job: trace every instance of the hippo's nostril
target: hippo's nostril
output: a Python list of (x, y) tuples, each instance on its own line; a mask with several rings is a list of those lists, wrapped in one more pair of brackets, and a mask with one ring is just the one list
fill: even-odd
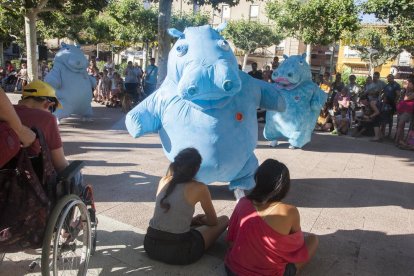
[(192, 96), (193, 95), (195, 94), (197, 90), (196, 86), (190, 86), (187, 90), (188, 95)]
[(292, 77), (294, 75), (292, 73), (288, 73), (287, 75), (288, 77)]
[(233, 87), (233, 82), (229, 80), (225, 80), (227, 81), (224, 81), (223, 85), (223, 89), (226, 91), (230, 91)]

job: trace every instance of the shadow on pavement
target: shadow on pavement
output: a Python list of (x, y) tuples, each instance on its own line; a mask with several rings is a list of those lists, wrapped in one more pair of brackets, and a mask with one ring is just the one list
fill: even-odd
[(331, 234), (323, 235), (319, 235), (319, 247), (314, 258), (303, 270), (300, 275), (304, 276), (309, 275), (345, 275), (374, 275), (378, 276), (399, 275), (414, 275), (414, 267), (412, 259), (412, 253), (414, 250), (414, 235), (388, 235), (384, 232), (363, 230), (355, 229), (357, 230), (339, 230)]
[(101, 202), (154, 202), (157, 188), (160, 178), (159, 176), (151, 175), (136, 171), (127, 171), (121, 174), (103, 175), (85, 175), (85, 181), (92, 184), (94, 188), (94, 196), (96, 201)]
[(299, 207), (322, 208), (353, 208), (362, 207), (385, 206), (400, 206), (406, 209), (414, 209), (414, 185), (410, 183), (392, 181), (365, 179), (358, 179), (354, 178), (342, 179), (329, 178), (327, 179), (293, 179), (291, 185), (291, 190), (287, 198), (290, 203)]
[(86, 141), (82, 142), (68, 141), (64, 141), (64, 148), (66, 153), (67, 151), (67, 156), (69, 156), (77, 154), (81, 154), (95, 151), (98, 152), (127, 152), (132, 150), (130, 149), (141, 148), (150, 148), (148, 149), (157, 148), (162, 148), (161, 144), (136, 143), (118, 143), (114, 142), (110, 143), (106, 142), (88, 142)]

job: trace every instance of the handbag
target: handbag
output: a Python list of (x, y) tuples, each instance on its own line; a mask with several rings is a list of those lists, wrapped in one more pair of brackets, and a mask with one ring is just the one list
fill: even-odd
[[(10, 161), (4, 168), (0, 170), (0, 252), (9, 253), (22, 251), (27, 248), (38, 248), (42, 246), (43, 236), (52, 207), (55, 201), (55, 189), (57, 176), (51, 161), (51, 156), (42, 133), (36, 129), (32, 129), (37, 135), (41, 148), (41, 154), (34, 159), (30, 158), (26, 148), (21, 148), (17, 156)], [(37, 169), (38, 174), (34, 171)]]
[(16, 156), (20, 149), (20, 143), (19, 139), (17, 135), (14, 131), (9, 125), (8, 123), (4, 122), (0, 122), (0, 150), (1, 148), (0, 157), (0, 168), (1, 168), (9, 161), (15, 156)]

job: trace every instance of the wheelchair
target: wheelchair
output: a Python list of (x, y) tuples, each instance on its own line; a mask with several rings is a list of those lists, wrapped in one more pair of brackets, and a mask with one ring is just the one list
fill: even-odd
[[(41, 256), (40, 261), (34, 261), (28, 267), (33, 270), (40, 263), (41, 272), (43, 276), (56, 275), (86, 275), (87, 273), (90, 256), (95, 252), (97, 235), (97, 220), (92, 188), (90, 185), (82, 186), (82, 191), (75, 191), (73, 179), (75, 175), (79, 173), (83, 165), (83, 161), (72, 161), (68, 167), (58, 175), (54, 186), (56, 197), (51, 206), (43, 236), (41, 243)], [(6, 251), (6, 253), (1, 253), (2, 249), (0, 247), (0, 267), (5, 254), (19, 251)], [(38, 165), (32, 165), (37, 176), (42, 172), (37, 169)]]

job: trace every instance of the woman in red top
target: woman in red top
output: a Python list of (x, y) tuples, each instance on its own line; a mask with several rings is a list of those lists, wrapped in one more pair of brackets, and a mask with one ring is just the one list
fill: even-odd
[(295, 275), (297, 270), (307, 263), (314, 254), (318, 245), (318, 238), (314, 235), (310, 235), (305, 238), (301, 230), (299, 213), (297, 207), (280, 202), (288, 193), (290, 185), (290, 178), (288, 169), (284, 164), (272, 159), (267, 159), (257, 170), (255, 176), (256, 186), (248, 196), (240, 200), (235, 209), (230, 220), (227, 237), (230, 247), (226, 255), (225, 262), (226, 270), (228, 275), (250, 276), (257, 275)]

